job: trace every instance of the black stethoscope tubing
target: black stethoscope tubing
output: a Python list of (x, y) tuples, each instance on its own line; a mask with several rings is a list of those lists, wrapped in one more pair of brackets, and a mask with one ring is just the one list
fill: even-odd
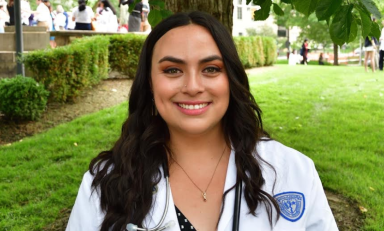
[(236, 186), (235, 197), (234, 213), (232, 230), (235, 231), (239, 231), (240, 219), (241, 198), (242, 188), (242, 183), (241, 179), (238, 181)]

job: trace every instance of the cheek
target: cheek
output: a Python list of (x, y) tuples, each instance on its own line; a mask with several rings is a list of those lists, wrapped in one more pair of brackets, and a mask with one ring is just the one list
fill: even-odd
[(164, 110), (165, 104), (166, 102), (170, 102), (171, 99), (174, 94), (173, 85), (164, 79), (156, 78), (156, 75), (152, 80), (152, 89), (156, 106), (160, 112), (161, 111)]

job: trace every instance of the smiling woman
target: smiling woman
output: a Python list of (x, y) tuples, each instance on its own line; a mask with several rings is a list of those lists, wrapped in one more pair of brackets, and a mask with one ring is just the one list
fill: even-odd
[(175, 140), (172, 137), (183, 137), (189, 134), (201, 134), (206, 132), (211, 133), (215, 130), (221, 130), (221, 126), (220, 122), (228, 107), (229, 101), (229, 87), (228, 78), (225, 70), (220, 51), (208, 30), (198, 25), (191, 24), (173, 29), (159, 39), (154, 48), (151, 72), (152, 88), (156, 107), (160, 114), (167, 124), (171, 135), (171, 140)]
[(309, 158), (269, 138), (262, 126), (261, 111), (250, 92), (248, 80), (231, 37), (223, 25), (211, 16), (200, 12), (174, 14), (156, 26), (149, 35), (143, 47), (135, 79), (132, 85), (129, 102), (129, 116), (123, 126), (121, 136), (112, 149), (101, 153), (92, 160), (88, 171), (84, 177), (66, 230), (174, 230), (253, 230), (255, 226), (260, 230), (338, 230), (329, 207), (319, 178), (313, 163)]

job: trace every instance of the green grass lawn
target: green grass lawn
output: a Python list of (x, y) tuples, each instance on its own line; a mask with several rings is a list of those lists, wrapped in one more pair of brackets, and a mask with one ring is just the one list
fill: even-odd
[[(306, 154), (314, 160), (325, 188), (344, 195), (367, 209), (364, 230), (384, 230), (384, 132), (384, 73), (364, 73), (363, 67), (299, 66), (277, 65), (277, 68), (258, 74), (250, 75), (250, 83), (256, 99), (262, 109), (265, 128), (272, 134), (273, 138)], [(0, 147), (0, 230), (40, 230), (60, 217), (60, 210), (72, 207), (83, 174), (87, 169), (90, 160), (101, 151), (109, 148), (118, 137), (121, 125), (127, 113), (127, 103), (83, 117), (7, 147)]]

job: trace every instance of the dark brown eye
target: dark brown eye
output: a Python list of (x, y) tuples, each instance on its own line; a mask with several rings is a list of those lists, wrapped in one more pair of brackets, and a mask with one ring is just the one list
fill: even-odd
[(217, 67), (208, 67), (204, 69), (203, 72), (208, 73), (216, 73), (221, 71), (221, 69)]
[(181, 70), (180, 70), (176, 68), (169, 68), (165, 70), (164, 69), (164, 73), (169, 74), (175, 74), (182, 73)]

